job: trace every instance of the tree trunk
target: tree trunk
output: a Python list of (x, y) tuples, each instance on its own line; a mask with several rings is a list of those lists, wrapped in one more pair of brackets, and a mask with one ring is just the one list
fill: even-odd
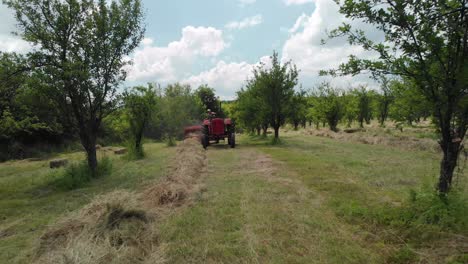
[(275, 126), (274, 129), (274, 133), (275, 139), (278, 139), (279, 137), (279, 126)]
[(259, 127), (256, 128), (257, 134), (257, 136), (260, 136), (261, 132), (261, 128)]
[(96, 177), (97, 166), (98, 164), (96, 150), (96, 137), (92, 136), (85, 136), (87, 137), (81, 139), (82, 144), (85, 149), (87, 157), (88, 166), (91, 171), (92, 175), (92, 177)]
[(440, 169), (440, 173), (438, 187), (439, 192), (444, 193), (448, 193), (450, 190), (452, 182), (454, 171), (457, 165), (457, 161), (460, 149), (461, 140), (457, 137), (453, 138), (450, 134), (447, 139), (442, 139), (441, 146), (443, 153), (443, 157), (441, 161)]
[(263, 126), (262, 131), (263, 129), (263, 136), (265, 136), (266, 138), (267, 134), (268, 126)]
[(296, 130), (297, 132), (299, 124), (296, 120), (294, 123), (294, 130)]

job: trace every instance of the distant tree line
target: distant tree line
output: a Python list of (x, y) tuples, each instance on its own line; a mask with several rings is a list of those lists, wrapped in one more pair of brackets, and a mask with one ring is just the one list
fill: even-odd
[[(281, 113), (280, 126), (289, 124), (296, 130), (300, 127), (313, 126), (317, 128), (326, 126), (333, 131), (338, 132), (340, 124), (348, 128), (355, 123), (362, 128), (373, 120), (377, 120), (383, 128), (389, 119), (400, 124), (406, 124), (410, 126), (431, 117), (431, 106), (417, 88), (408, 81), (401, 79), (395, 79), (389, 80), (383, 77), (380, 89), (370, 89), (364, 86), (353, 88), (339, 88), (325, 82), (307, 91), (301, 88), (294, 90), (295, 83), (287, 88), (287, 93), (277, 97), (281, 99), (280, 105)], [(245, 88), (243, 88), (237, 93), (238, 97), (237, 101), (232, 104), (230, 112), (238, 121), (240, 127), (252, 133), (266, 135), (268, 127), (273, 127), (271, 122), (272, 110), (269, 103), (269, 98), (272, 97), (257, 79), (259, 75), (254, 75), (253, 79), (248, 81)]]

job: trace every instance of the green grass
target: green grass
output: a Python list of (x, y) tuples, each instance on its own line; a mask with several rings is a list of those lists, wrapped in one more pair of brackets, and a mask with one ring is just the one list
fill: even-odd
[[(69, 211), (75, 210), (90, 202), (94, 196), (118, 189), (135, 189), (150, 180), (163, 177), (167, 161), (174, 153), (174, 149), (167, 148), (161, 143), (145, 144), (146, 159), (130, 162), (119, 156), (115, 156), (108, 151), (106, 155), (102, 150), (99, 154), (101, 159), (105, 156), (109, 158), (112, 164), (112, 171), (108, 175), (95, 179), (78, 189), (70, 191), (57, 185), (57, 181), (63, 181), (63, 177), (67, 175), (66, 171), (71, 169), (64, 168), (52, 170), (48, 168), (48, 161), (15, 161), (0, 163), (0, 263), (27, 263), (30, 257), (33, 246), (48, 224), (51, 224)], [(84, 153), (77, 152), (59, 156), (66, 158), (73, 162), (78, 163), (85, 158)]]
[[(440, 155), (435, 152), (403, 149), (381, 145), (372, 145), (304, 135), (299, 131), (280, 134), (282, 140), (273, 145), (271, 138), (239, 136), (237, 148), (231, 149), (226, 145), (210, 146), (207, 151), (208, 166), (202, 179), (207, 191), (197, 194), (193, 204), (173, 211), (157, 221), (160, 239), (168, 263), (434, 263), (465, 263), (467, 256), (463, 251), (468, 241), (468, 217), (465, 213), (468, 209), (468, 173), (459, 176), (458, 185), (444, 203), (432, 191), (438, 175)], [(112, 165), (112, 174), (96, 179), (73, 191), (57, 188), (56, 181), (64, 176), (65, 169), (50, 171), (47, 162), (14, 161), (0, 164), (0, 263), (27, 263), (34, 244), (47, 225), (52, 223), (69, 211), (79, 209), (96, 195), (118, 189), (136, 189), (148, 181), (162, 176), (168, 158), (174, 157), (176, 149), (153, 143), (145, 145), (145, 159), (130, 162), (124, 158), (109, 155)], [(63, 156), (76, 161), (83, 159), (83, 153), (72, 153)]]
[[(419, 196), (433, 193), (421, 187), (436, 183), (440, 156), (436, 153), (404, 150), (377, 145), (369, 145), (301, 135), (295, 132), (282, 134), (281, 144), (271, 144), (270, 138), (240, 136), (238, 149), (233, 150), (222, 147), (209, 147), (208, 152), (209, 166), (206, 181), (208, 191), (202, 195), (194, 207), (173, 216), (162, 225), (162, 240), (168, 243), (168, 257), (170, 263), (231, 263), (235, 262), (258, 263), (413, 263), (422, 259), (431, 263), (451, 262), (463, 257), (460, 252), (467, 240), (466, 222), (468, 217), (463, 213), (466, 206), (466, 195), (457, 198), (451, 212), (457, 212), (456, 219), (451, 219), (449, 214), (445, 215), (455, 226), (445, 225), (440, 222), (425, 223), (412, 217), (419, 213), (425, 213), (441, 206), (423, 198), (421, 203), (408, 204), (411, 190), (416, 190)], [(257, 159), (266, 155), (273, 158), (273, 169), (266, 169), (255, 165)], [(439, 243), (442, 246), (433, 250), (433, 244)], [(468, 190), (463, 186), (458, 186), (457, 190)], [(462, 241), (453, 242), (454, 235)]]

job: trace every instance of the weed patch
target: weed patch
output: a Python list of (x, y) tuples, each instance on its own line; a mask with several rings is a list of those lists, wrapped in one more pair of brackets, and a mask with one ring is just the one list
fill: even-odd
[[(84, 187), (87, 184), (92, 180), (93, 174), (85, 160), (78, 163), (72, 164), (64, 169), (62, 177), (58, 177), (57, 181), (53, 184), (62, 190), (71, 190)], [(98, 166), (94, 177), (102, 177), (110, 174), (112, 170), (112, 161), (108, 157), (104, 157), (98, 162)]]

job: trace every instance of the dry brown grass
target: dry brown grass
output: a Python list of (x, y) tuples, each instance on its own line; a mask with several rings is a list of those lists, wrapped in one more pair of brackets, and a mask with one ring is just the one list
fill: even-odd
[(156, 182), (140, 192), (118, 191), (99, 196), (81, 210), (72, 213), (50, 227), (40, 238), (35, 251), (34, 262), (39, 263), (158, 263), (164, 262), (164, 246), (159, 244), (157, 220), (163, 218), (168, 211), (186, 204), (191, 201), (194, 193), (200, 190), (200, 185), (198, 181), (205, 165), (205, 153), (197, 139), (188, 137), (177, 149), (177, 158), (172, 165), (172, 169), (166, 179)]

